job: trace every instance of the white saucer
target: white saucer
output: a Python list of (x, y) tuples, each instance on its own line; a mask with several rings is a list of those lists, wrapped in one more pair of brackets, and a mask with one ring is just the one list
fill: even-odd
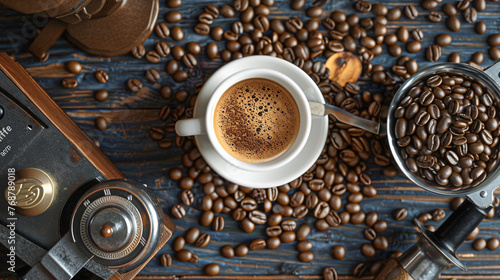
[[(283, 185), (299, 177), (313, 165), (323, 150), (328, 130), (328, 117), (312, 116), (312, 126), (310, 135), (303, 149), (293, 161), (283, 167), (263, 172), (257, 172), (242, 169), (224, 160), (214, 149), (209, 140), (207, 135), (202, 135), (194, 136), (200, 152), (211, 168), (221, 176), (231, 182), (243, 186), (255, 188), (265, 188)], [(268, 56), (251, 56), (239, 59), (237, 66), (231, 63), (225, 65), (214, 73), (205, 83), (198, 96), (194, 111), (194, 117), (204, 117), (207, 104), (212, 93), (216, 88), (225, 78), (225, 73), (233, 73), (243, 70), (264, 67), (278, 71), (286, 75), (296, 82), (302, 89), (309, 101), (312, 101), (324, 103), (324, 99), (319, 89), (309, 75), (293, 64), (285, 60)], [(247, 60), (242, 64), (241, 60)]]

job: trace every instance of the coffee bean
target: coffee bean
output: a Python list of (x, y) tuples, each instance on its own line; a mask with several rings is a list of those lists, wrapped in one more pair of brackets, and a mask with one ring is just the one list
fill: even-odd
[(284, 220), (283, 222), (282, 220), (281, 226), (284, 232), (285, 231), (294, 231), (296, 228), (296, 222), (293, 220)]
[(249, 249), (254, 251), (256, 250), (260, 250), (266, 248), (267, 245), (265, 240), (261, 238), (257, 238), (257, 239), (252, 240), (249, 245)]
[(160, 262), (162, 266), (167, 267), (171, 266), (172, 264), (172, 258), (170, 254), (162, 254), (160, 258)]
[(412, 20), (417, 18), (418, 16), (418, 12), (416, 8), (413, 4), (408, 4), (410, 5), (406, 5), (404, 10), (405, 14), (408, 18)]
[(486, 240), (482, 238), (479, 238), (475, 240), (472, 245), (474, 249), (474, 250), (479, 251), (484, 250), (482, 249), (486, 248), (487, 244)]
[(206, 233), (201, 233), (197, 239), (196, 240), (195, 245), (198, 247), (202, 248), (206, 247), (209, 243), (211, 239), (211, 238), (210, 234)]
[(132, 91), (137, 92), (141, 89), (142, 89), (143, 85), (141, 81), (135, 78), (128, 80), (127, 85), (128, 89)]
[(220, 14), (226, 18), (231, 18), (235, 16), (235, 12), (233, 8), (229, 5), (225, 4), (226, 5), (222, 5), (219, 10)]
[(188, 250), (184, 249), (177, 252), (176, 252), (175, 256), (177, 260), (183, 262), (187, 262), (191, 260), (193, 256), (192, 252)]
[(166, 3), (167, 7), (172, 8), (177, 8), (181, 6), (182, 0), (167, 0)]
[(365, 238), (371, 241), (376, 240), (374, 239), (378, 236), (377, 235), (374, 229), (370, 228), (366, 228), (364, 231), (364, 234)]
[(402, 26), (398, 28), (396, 33), (399, 41), (406, 43), (409, 39), (409, 33), (408, 29), (404, 26)]
[(441, 46), (437, 45), (432, 45), (426, 49), (426, 59), (429, 61), (434, 62), (438, 61), (441, 56), (442, 52), (441, 50)]
[(410, 53), (416, 53), (420, 51), (421, 49), (421, 43), (418, 41), (411, 41), (404, 46), (406, 46), (406, 50)]
[(372, 9), (372, 4), (370, 2), (363, 0), (358, 0), (355, 5), (356, 10), (362, 13), (369, 13)]
[(314, 259), (314, 254), (311, 252), (300, 252), (298, 257), (299, 261), (304, 262), (312, 262)]
[(137, 58), (139, 59), (145, 56), (146, 52), (144, 45), (140, 44), (131, 51), (132, 55)]
[(344, 259), (346, 252), (344, 246), (340, 245), (337, 245), (332, 248), (332, 255), (335, 259), (340, 260)]
[(467, 21), (469, 23), (474, 23), (477, 19), (477, 12), (475, 8), (471, 7), (470, 7), (466, 9), (463, 14), (465, 21)]
[[(171, 37), (176, 41), (181, 41), (184, 37), (184, 33), (181, 27), (179, 26), (175, 26), (171, 28)], [(207, 34), (203, 34), (206, 35), (208, 35), (208, 31)]]
[(428, 15), (428, 19), (432, 22), (440, 22), (442, 19), (442, 14), (440, 12), (436, 11), (431, 11)]
[(168, 26), (165, 23), (161, 22), (155, 26), (155, 31), (156, 35), (160, 38), (166, 38), (170, 36), (170, 30)]
[(424, 38), (424, 34), (422, 30), (418, 28), (412, 30), (411, 34), (414, 39), (414, 40), (419, 41), (423, 39)]
[(452, 31), (455, 32), (460, 30), (461, 26), (460, 20), (455, 16), (451, 16), (447, 18), (446, 23), (447, 28)]
[(449, 3), (444, 3), (441, 7), (445, 15), (450, 16), (455, 16), (457, 14), (457, 10), (454, 5), (453, 5)]
[(79, 74), (82, 70), (82, 66), (80, 63), (80, 62), (72, 60), (65, 63), (65, 69), (69, 72), (75, 74)]
[(387, 222), (386, 222), (383, 220), (379, 220), (373, 227), (373, 228), (377, 233), (384, 232), (387, 228)]
[(436, 36), (434, 40), (436, 44), (441, 46), (444, 47), (450, 45), (452, 41), (452, 37), (451, 35), (446, 33), (439, 34), (441, 35)]
[(386, 250), (388, 247), (388, 242), (386, 238), (386, 237), (379, 235), (373, 241), (373, 246), (378, 250)]
[(290, 243), (294, 241), (295, 241), (296, 237), (296, 233), (293, 231), (285, 231), (287, 232), (283, 232), (280, 236), (281, 243)]
[(310, 251), (313, 247), (313, 246), (312, 242), (304, 240), (303, 241), (299, 241), (296, 245), (296, 247), (297, 251), (301, 252), (305, 252)]
[(199, 221), (200, 225), (208, 227), (206, 226), (208, 226), (213, 222), (214, 218), (215, 215), (213, 211), (204, 211), (200, 217)]
[(389, 10), (386, 16), (389, 21), (396, 21), (400, 19), (401, 15), (401, 10), (397, 7), (396, 7)]
[(323, 270), (323, 279), (326, 280), (338, 280), (338, 276), (337, 272), (334, 267), (328, 267)]
[(220, 250), (221, 255), (225, 257), (226, 258), (233, 258), (235, 254), (235, 252), (233, 248), (229, 245), (225, 245), (221, 247)]
[(171, 212), (174, 217), (178, 219), (182, 219), (186, 214), (186, 212), (182, 205), (178, 204), (172, 207)]
[(215, 276), (219, 274), (220, 272), (220, 266), (218, 264), (214, 263), (209, 263), (211, 264), (206, 265), (203, 270), (205, 274), (205, 275), (210, 276)]
[(159, 63), (161, 60), (161, 56), (154, 50), (150, 50), (152, 51), (147, 52), (146, 56), (146, 60), (151, 63)]
[(394, 218), (399, 221), (401, 221), (405, 219), (408, 213), (407, 209), (403, 208), (402, 208), (398, 210), (394, 213)]
[(302, 241), (306, 239), (309, 234), (311, 230), (311, 228), (310, 226), (306, 224), (302, 224), (297, 230), (296, 234), (296, 238), (298, 241)]
[(74, 78), (64, 78), (61, 83), (64, 88), (76, 88), (78, 85), (78, 81)]
[(106, 118), (104, 117), (97, 117), (94, 123), (96, 127), (100, 130), (104, 130), (108, 128), (108, 122)]
[(173, 75), (173, 77), (174, 81), (179, 82), (183, 82), (188, 79), (189, 74), (184, 70), (177, 70)]
[(212, 223), (212, 229), (215, 231), (223, 231), (225, 226), (225, 221), (223, 217), (221, 216), (216, 216), (213, 222)]
[(234, 250), (235, 256), (240, 257), (246, 256), (248, 254), (249, 250), (248, 246), (244, 244), (240, 244), (236, 246)]
[(360, 263), (356, 265), (354, 269), (353, 274), (355, 278), (362, 278), (366, 271), (366, 265), (364, 263)]
[(438, 6), (439, 2), (434, 0), (425, 0), (420, 3), (422, 8), (426, 10), (432, 10), (436, 8)]
[(146, 79), (151, 82), (155, 83), (156, 82), (160, 79), (160, 74), (157, 69), (151, 68), (146, 73)]
[(487, 245), (486, 245), (489, 250), (495, 250), (500, 246), (500, 242), (498, 238), (491, 238), (487, 241)]

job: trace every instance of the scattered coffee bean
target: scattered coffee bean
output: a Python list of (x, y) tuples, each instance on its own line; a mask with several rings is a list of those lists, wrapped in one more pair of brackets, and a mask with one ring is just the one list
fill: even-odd
[(178, 219), (182, 219), (186, 214), (186, 212), (182, 205), (178, 204), (172, 207), (171, 212), (174, 217)]
[(69, 72), (75, 74), (79, 74), (82, 70), (82, 66), (80, 63), (80, 62), (72, 60), (65, 63), (65, 69)]
[(359, 263), (359, 264), (355, 266), (353, 273), (355, 278), (362, 278), (366, 271), (367, 266), (363, 263)]
[(137, 58), (139, 59), (145, 56), (146, 52), (144, 45), (140, 44), (131, 51), (132, 55)]
[(337, 272), (334, 267), (328, 267), (323, 270), (323, 279), (326, 280), (338, 280), (338, 276)]
[(70, 88), (68, 89), (76, 88), (78, 85), (78, 81), (74, 78), (64, 78), (61, 83), (64, 88)]
[(405, 14), (409, 19), (413, 20), (417, 18), (419, 13), (415, 6), (412, 4), (408, 4), (410, 5), (405, 6), (404, 12), (405, 10)]
[(403, 208), (402, 208), (398, 210), (394, 213), (394, 218), (399, 221), (401, 221), (405, 219), (408, 213), (407, 209)]
[(500, 246), (500, 242), (498, 238), (490, 238), (487, 242), (487, 248), (490, 250), (495, 250)]
[(154, 50), (150, 50), (152, 51), (147, 52), (146, 56), (146, 60), (151, 63), (159, 63), (161, 60), (161, 56)]
[(475, 251), (480, 251), (486, 248), (487, 244), (486, 240), (482, 238), (479, 238), (475, 240), (472, 245)]
[(162, 254), (160, 258), (160, 262), (163, 267), (168, 267), (172, 265), (172, 258), (170, 254)]
[(160, 74), (157, 69), (151, 68), (146, 73), (146, 79), (151, 82), (155, 83), (156, 82), (160, 79)]
[(95, 126), (100, 130), (106, 130), (108, 127), (108, 122), (106, 118), (104, 117), (97, 117), (95, 120)]
[(312, 252), (306, 251), (308, 252), (300, 252), (298, 256), (298, 258), (300, 262), (312, 262), (314, 259), (314, 254)]
[(206, 265), (203, 270), (205, 274), (205, 275), (210, 276), (215, 276), (219, 274), (220, 272), (220, 266), (218, 264), (214, 263), (209, 263), (211, 264)]
[(165, 23), (161, 22), (155, 26), (155, 32), (157, 36), (164, 39), (170, 36), (170, 30), (168, 26)]
[(137, 92), (142, 89), (143, 85), (141, 81), (135, 78), (128, 80), (127, 85), (128, 89), (132, 91)]
[(332, 255), (335, 259), (340, 260), (344, 259), (346, 252), (344, 246), (340, 245), (337, 245), (332, 248)]
[(446, 25), (450, 31), (456, 32), (460, 30), (461, 26), (460, 20), (455, 16), (449, 16), (446, 21)]

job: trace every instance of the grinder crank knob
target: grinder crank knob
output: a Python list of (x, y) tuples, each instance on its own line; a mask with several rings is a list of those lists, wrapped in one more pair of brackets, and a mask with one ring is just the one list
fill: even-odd
[(156, 248), (161, 236), (164, 222), (161, 206), (151, 191), (137, 184), (123, 180), (111, 180), (96, 184), (85, 193), (77, 204), (71, 219), (71, 234), (73, 239), (83, 250), (92, 255), (100, 263), (108, 267), (127, 271), (134, 268), (150, 256)]

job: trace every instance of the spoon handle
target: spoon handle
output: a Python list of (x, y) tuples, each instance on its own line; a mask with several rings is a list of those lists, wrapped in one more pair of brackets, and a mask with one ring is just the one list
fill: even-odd
[(386, 125), (381, 123), (366, 119), (355, 115), (339, 108), (331, 105), (308, 101), (313, 115), (325, 116), (330, 114), (334, 116), (337, 120), (343, 123), (348, 124), (372, 133), (379, 135), (386, 135)]

